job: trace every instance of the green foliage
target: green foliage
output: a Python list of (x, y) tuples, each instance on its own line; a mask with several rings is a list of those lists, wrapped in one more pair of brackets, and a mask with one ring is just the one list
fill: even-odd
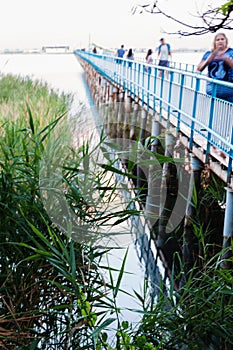
[[(1, 234), (0, 255), (0, 284), (1, 302), (0, 321), (1, 325), (0, 340), (1, 348), (33, 349), (39, 347), (57, 348), (61, 343), (65, 348), (69, 343), (67, 333), (82, 333), (84, 328), (93, 327), (96, 321), (96, 314), (92, 310), (92, 304), (95, 299), (95, 289), (99, 298), (102, 293), (103, 282), (93, 262), (98, 256), (91, 248), (82, 248), (79, 243), (73, 242), (62, 232), (53, 226), (44, 207), (39, 188), (39, 168), (46, 143), (53, 129), (65, 115), (70, 102), (70, 97), (59, 96), (45, 86), (15, 77), (6, 76), (0, 82), (6, 88), (1, 89), (0, 108), (1, 121), (0, 168), (0, 213), (1, 217), (0, 230)], [(8, 110), (17, 111), (12, 117), (8, 114)], [(97, 280), (99, 288), (92, 288), (92, 280), (94, 285)]]
[(232, 13), (233, 7), (233, 1), (231, 0), (229, 1), (228, 1), (221, 6), (218, 11), (220, 11), (224, 14), (222, 15), (226, 15), (230, 13), (231, 11)]
[[(6, 76), (0, 81), (3, 87), (0, 108), (1, 123), (0, 166), (0, 214), (2, 219), (0, 225), (1, 242), (0, 247), (0, 290), (1, 296), (0, 327), (0, 340), (1, 348), (31, 349), (35, 348), (62, 349), (68, 348), (93, 349), (102, 331), (116, 319), (107, 316), (109, 311), (118, 309), (110, 298), (106, 298), (106, 288), (112, 287), (104, 281), (98, 269), (98, 261), (105, 252), (94, 249), (90, 242), (86, 245), (70, 239), (68, 234), (54, 225), (45, 207), (39, 184), (41, 162), (45, 156), (51, 156), (47, 151), (51, 142), (56, 146), (57, 136), (61, 136), (58, 126), (66, 116), (70, 101), (70, 96), (59, 96), (42, 85), (10, 76)], [(75, 202), (77, 206), (72, 208), (78, 221), (81, 220), (95, 227), (107, 222), (115, 217), (116, 221), (112, 226), (128, 218), (129, 213), (122, 211), (107, 212), (108, 205), (115, 197), (115, 187), (104, 177), (105, 169), (101, 173), (95, 168), (90, 175), (89, 166), (92, 152), (86, 144), (77, 149), (70, 148), (64, 160), (62, 183), (66, 185), (66, 196), (72, 206)], [(101, 192), (100, 202), (105, 204), (105, 212), (98, 204), (96, 212), (89, 214), (78, 186), (85, 186), (87, 181)], [(119, 289), (123, 272), (122, 268), (115, 290), (115, 295)], [(106, 311), (96, 311), (95, 307), (100, 304)], [(60, 146), (65, 138), (59, 139)], [(10, 110), (12, 115), (7, 114)]]
[(224, 341), (232, 342), (231, 336), (233, 327), (229, 326), (232, 322), (232, 307), (233, 295), (230, 281), (232, 278), (230, 271), (223, 271), (219, 269), (219, 262), (215, 260), (205, 266), (205, 271), (201, 271), (196, 274), (191, 274), (188, 279), (180, 290), (168, 295), (161, 293), (152, 312), (146, 313), (138, 330), (137, 334), (144, 337), (158, 349), (222, 349)]

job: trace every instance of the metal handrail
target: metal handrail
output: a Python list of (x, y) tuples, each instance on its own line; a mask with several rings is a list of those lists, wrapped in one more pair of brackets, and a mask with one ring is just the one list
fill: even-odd
[[(95, 54), (77, 49), (74, 54), (91, 64), (98, 72), (108, 80), (122, 88), (131, 96), (140, 100), (142, 105), (151, 110), (159, 114), (161, 119), (167, 120), (168, 124), (174, 126), (178, 131), (182, 131), (189, 139), (189, 146), (192, 150), (193, 144), (197, 144), (204, 148), (207, 156), (210, 151), (210, 146), (213, 146), (220, 150), (228, 157), (228, 174), (232, 173), (233, 145), (233, 104), (216, 97), (216, 89), (218, 85), (233, 87), (232, 83), (211, 79), (204, 74), (192, 71), (194, 68), (186, 69), (167, 67), (162, 67), (155, 64), (148, 64), (142, 61), (136, 60), (132, 61), (125, 59), (120, 59), (113, 56)], [(206, 95), (205, 88), (207, 82), (213, 83), (213, 90), (212, 95)]]

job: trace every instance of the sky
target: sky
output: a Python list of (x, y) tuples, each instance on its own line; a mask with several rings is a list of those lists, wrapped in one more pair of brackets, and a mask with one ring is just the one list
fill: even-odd
[[(135, 4), (145, 4), (151, 2), (146, 0), (0, 0), (1, 8), (0, 30), (1, 34), (0, 46), (0, 50), (9, 49), (31, 49), (40, 48), (43, 46), (59, 46), (68, 45), (71, 49), (82, 48), (87, 48), (90, 42), (108, 48), (115, 48), (123, 44), (127, 47), (137, 48), (141, 47), (148, 48), (153, 48), (159, 46), (159, 39), (163, 37), (170, 43), (173, 48), (208, 48), (211, 46), (213, 35), (207, 35), (200, 37), (194, 37), (182, 38), (176, 35), (168, 35), (167, 32), (180, 29), (178, 26), (161, 16), (149, 13), (136, 13), (132, 16), (132, 9)], [(197, 21), (193, 15), (197, 9), (201, 10), (206, 4), (211, 2), (211, 0), (159, 0), (163, 7), (172, 13), (181, 16), (183, 21)], [(233, 34), (230, 33), (229, 39), (233, 38)], [(225, 1), (214, 0), (221, 3)]]

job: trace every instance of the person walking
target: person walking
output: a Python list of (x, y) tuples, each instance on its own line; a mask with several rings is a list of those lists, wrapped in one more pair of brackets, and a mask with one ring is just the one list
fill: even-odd
[[(133, 59), (134, 61), (134, 56), (132, 48), (131, 47), (128, 51), (128, 52), (126, 56), (127, 59), (132, 61)], [(129, 67), (133, 66), (132, 65), (132, 62), (129, 62)]]
[[(200, 62), (197, 66), (197, 71), (202, 72), (206, 67), (208, 70), (208, 77), (219, 80), (233, 83), (233, 49), (229, 47), (228, 42), (227, 36), (223, 33), (217, 33), (214, 37), (212, 50), (205, 52)], [(220, 98), (229, 102), (233, 103), (233, 85), (230, 87), (219, 85), (218, 84), (216, 92), (216, 97)], [(211, 96), (213, 87), (213, 82), (207, 82), (206, 87), (206, 93)]]
[(117, 51), (117, 57), (121, 59), (117, 59), (117, 63), (122, 63), (122, 60), (120, 60), (124, 57), (125, 51), (123, 43), (121, 46)]
[[(152, 49), (148, 49), (146, 57), (146, 63), (151, 64), (153, 63), (153, 57), (152, 55), (153, 53)], [(149, 75), (151, 72), (151, 67), (145, 66), (145, 71), (148, 72)]]
[[(160, 40), (160, 44), (158, 48), (158, 55), (159, 61), (158, 65), (164, 67), (168, 67), (169, 65), (169, 55), (171, 60), (172, 58), (171, 48), (170, 44), (166, 43), (164, 38), (161, 38)], [(160, 76), (162, 76), (162, 69), (160, 72)]]

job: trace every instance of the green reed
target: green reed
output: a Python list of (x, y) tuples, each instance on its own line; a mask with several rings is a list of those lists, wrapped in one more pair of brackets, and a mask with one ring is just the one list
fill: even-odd
[[(41, 167), (46, 162), (55, 166), (54, 157), (60, 157), (67, 139), (66, 122), (69, 117), (68, 112), (72, 97), (57, 93), (40, 83), (12, 76), (6, 76), (1, 79), (0, 118), (1, 132), (0, 155), (0, 213), (1, 217), (0, 230), (1, 237), (0, 252), (0, 290), (1, 300), (0, 323), (0, 343), (2, 349), (71, 348), (93, 348), (97, 338), (91, 335), (96, 324), (100, 327), (103, 311), (95, 311), (96, 305), (100, 304), (109, 310), (110, 300), (104, 300), (108, 288), (98, 268), (98, 262), (106, 249), (99, 250), (77, 238), (78, 230), (86, 223), (92, 231), (84, 230), (89, 239), (92, 235), (96, 235), (93, 242), (104, 235), (98, 229), (102, 224), (106, 225), (108, 220), (116, 219), (115, 225), (128, 217), (130, 212), (120, 210), (108, 211), (108, 204), (114, 200), (116, 188), (110, 176), (106, 177), (106, 170), (100, 166), (88, 174), (88, 164), (91, 154), (88, 145), (82, 145), (77, 149), (71, 145), (66, 147), (62, 165), (62, 185), (75, 219), (75, 225), (71, 231), (65, 231), (55, 223), (46, 209), (40, 182)], [(86, 181), (102, 194), (95, 209), (80, 193), (78, 189), (86, 185)], [(65, 120), (65, 128), (60, 126)], [(104, 210), (102, 204), (106, 205)], [(70, 234), (74, 235), (72, 240)], [(110, 321), (105, 321), (105, 325)]]

